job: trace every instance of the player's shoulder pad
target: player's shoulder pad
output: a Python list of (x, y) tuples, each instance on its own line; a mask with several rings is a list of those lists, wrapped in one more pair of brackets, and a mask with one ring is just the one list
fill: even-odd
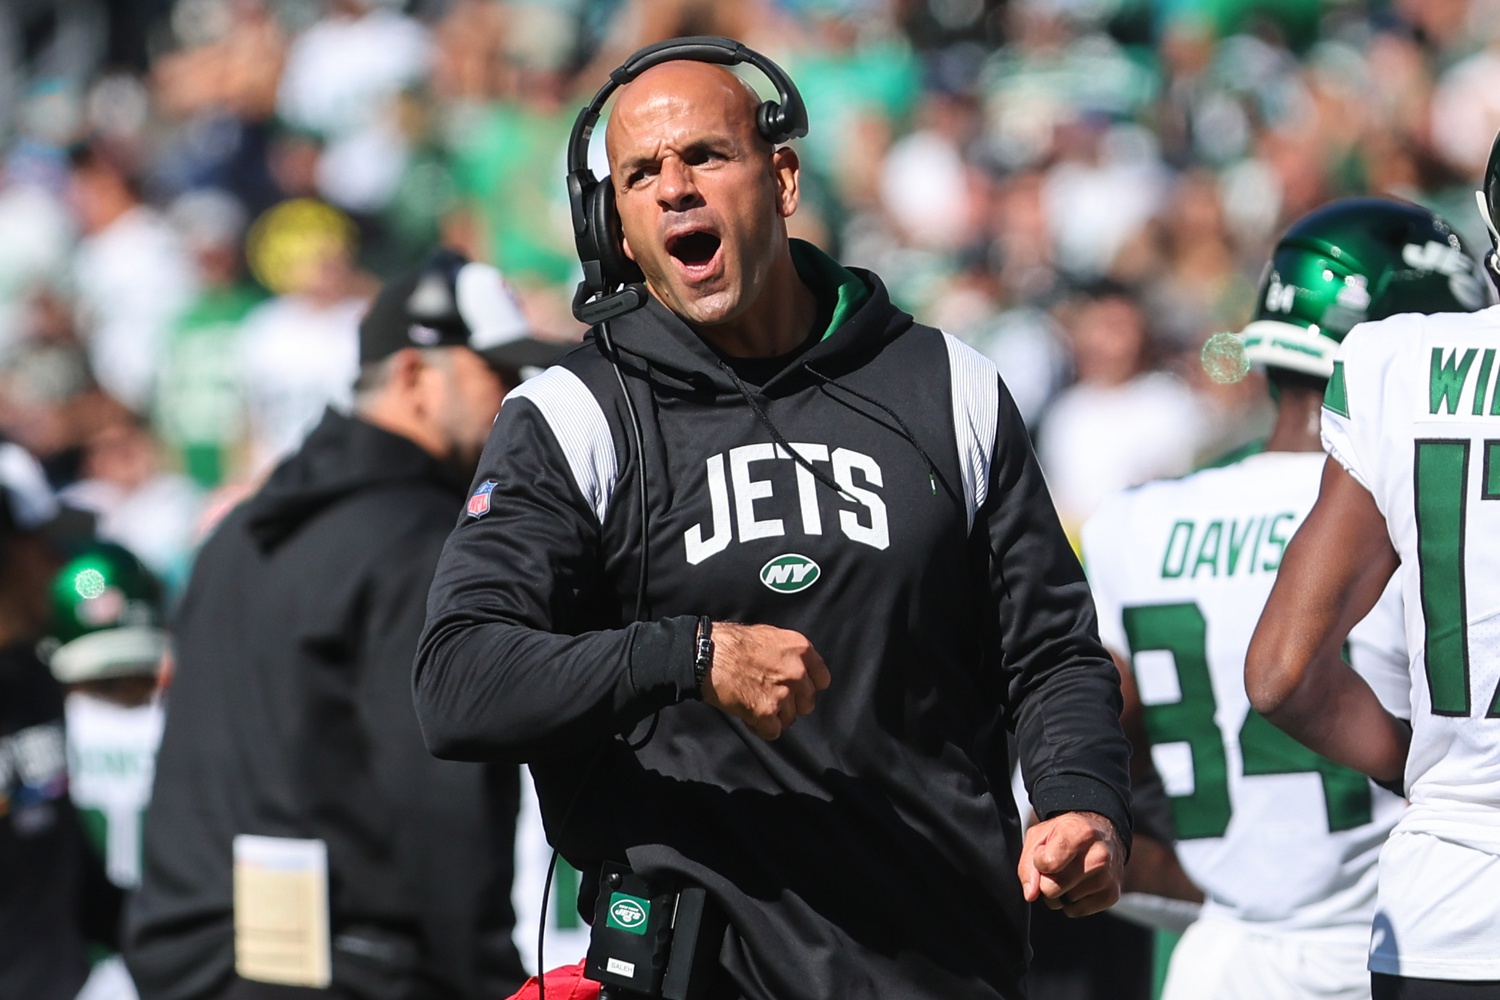
[(1093, 558), (1127, 548), (1127, 541), (1138, 536), (1139, 522), (1159, 517), (1162, 510), (1171, 509), (1212, 480), (1222, 476), (1236, 474), (1235, 465), (1205, 467), (1178, 477), (1153, 480), (1117, 491), (1103, 500), (1081, 529), (1080, 540), (1086, 556)]

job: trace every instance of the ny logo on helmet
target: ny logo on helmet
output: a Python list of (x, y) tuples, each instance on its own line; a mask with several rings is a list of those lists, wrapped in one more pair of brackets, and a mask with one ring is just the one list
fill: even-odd
[(1413, 243), (1407, 244), (1402, 248), (1402, 259), (1405, 264), (1415, 269), (1435, 272), (1449, 277), (1449, 287), (1454, 297), (1466, 308), (1473, 310), (1482, 307), (1485, 303), (1486, 294), (1484, 285), (1473, 261), (1461, 248), (1432, 240), (1419, 245)]

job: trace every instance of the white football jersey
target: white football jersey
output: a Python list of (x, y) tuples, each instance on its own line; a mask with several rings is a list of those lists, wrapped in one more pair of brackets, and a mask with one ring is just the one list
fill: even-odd
[(107, 874), (114, 884), (133, 889), (140, 884), (142, 820), (151, 795), (156, 754), (161, 738), (164, 715), (159, 699), (138, 707), (123, 707), (77, 691), (66, 698), (65, 715), (70, 794), (87, 828), (103, 850)]
[[(1084, 526), (1083, 552), (1105, 644), (1127, 658), (1139, 689), (1153, 761), (1171, 798), (1179, 859), (1206, 896), (1204, 916), (1248, 921), (1267, 934), (1344, 927), (1355, 941), (1367, 937), (1375, 903), (1377, 854), (1404, 806), (1400, 798), (1305, 748), (1251, 710), (1244, 686), (1245, 654), (1286, 547), (1317, 497), (1324, 455), (1270, 451), (1178, 479), (1153, 483), (1116, 495)], [(1408, 694), (1399, 592), (1393, 586), (1348, 639), (1348, 656), (1390, 710), (1405, 716)]]
[[(1376, 971), (1426, 978), (1500, 979), (1500, 949), (1493, 944), (1493, 929), (1500, 916), (1500, 364), (1500, 307), (1470, 314), (1404, 315), (1356, 327), (1342, 343), (1325, 399), (1322, 432), (1325, 449), (1375, 498), (1402, 564), (1397, 575), (1405, 598), (1413, 735), (1404, 778), (1413, 806), (1399, 823), (1381, 872), (1381, 901), (1370, 967)], [(1467, 931), (1459, 918), (1480, 917)]]

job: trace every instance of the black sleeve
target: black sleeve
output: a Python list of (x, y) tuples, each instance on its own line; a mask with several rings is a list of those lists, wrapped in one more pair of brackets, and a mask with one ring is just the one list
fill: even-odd
[(459, 998), (508, 996), (526, 979), (521, 959), (510, 933), (515, 920), (509, 899), (514, 868), (514, 834), (519, 801), (519, 770), (514, 766), (492, 766), (437, 760), (426, 751), (414, 713), (410, 687), (411, 658), (424, 622), (425, 592), (441, 542), (425, 527), (392, 541), (379, 560), (381, 570), (366, 594), (358, 700), (362, 720), (370, 737), (372, 770), (389, 803), (392, 861), (411, 895), (408, 913), (420, 926), (428, 974), (440, 976)]
[(555, 753), (576, 752), (581, 745), (626, 730), (658, 709), (696, 695), (692, 665), (696, 618), (685, 616), (589, 632), (589, 610), (608, 600), (598, 517), (585, 499), (548, 424), (528, 399), (505, 404), (485, 448), (476, 482), (495, 481), (488, 513), (478, 519), (464, 515), (445, 545), (428, 599), (427, 620), (414, 667), (416, 707), (429, 748), (442, 758), (528, 760)]
[(989, 494), (981, 515), (986, 521), (990, 546), (990, 583), (997, 608), (1001, 658), (1010, 720), (1017, 738), (1021, 771), (1034, 808), (1043, 820), (1068, 811), (1096, 811), (1112, 820), (1128, 849), (1131, 837), (1129, 774), (1130, 748), (1119, 721), (1121, 703), (1117, 668), (1098, 639), (1095, 612), (1082, 570), (1063, 532), (1020, 417), (1002, 383), (1000, 413)]

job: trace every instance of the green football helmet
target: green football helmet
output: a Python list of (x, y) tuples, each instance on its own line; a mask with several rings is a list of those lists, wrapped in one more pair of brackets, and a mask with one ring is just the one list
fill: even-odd
[(1446, 221), (1421, 206), (1384, 198), (1350, 198), (1327, 204), (1296, 221), (1279, 240), (1259, 292), (1258, 313), (1242, 332), (1246, 359), (1252, 364), (1289, 370), (1329, 379), (1337, 346), (1355, 324), (1403, 313), (1472, 312), (1494, 304), (1494, 292), (1473, 255)]
[(167, 633), (163, 627), (163, 596), (160, 584), (132, 553), (113, 543), (97, 542), (64, 566), (52, 584), (53, 622), (52, 640), (55, 645), (48, 663), (58, 682), (69, 684), (113, 678), (154, 674), (167, 648)]

